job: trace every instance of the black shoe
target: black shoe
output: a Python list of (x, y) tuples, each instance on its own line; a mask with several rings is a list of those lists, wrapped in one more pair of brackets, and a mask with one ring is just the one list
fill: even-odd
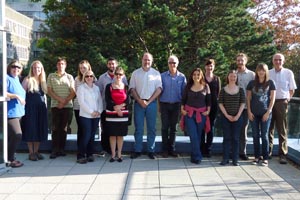
[(38, 156), (37, 158), (36, 154), (33, 153), (29, 154), (29, 155), (28, 159), (32, 161), (38, 161)]
[(61, 152), (57, 152), (56, 155), (58, 156), (62, 156), (62, 157), (66, 156), (66, 153), (62, 151)]
[(123, 160), (123, 158), (121, 157), (117, 159), (118, 162), (122, 162)]
[(236, 161), (235, 160), (232, 164), (234, 165), (232, 166), (240, 166), (240, 164)]
[(287, 161), (285, 157), (283, 156), (282, 155), (279, 159), (279, 163), (282, 164), (287, 164)]
[(86, 164), (87, 162), (88, 161), (84, 158), (79, 158), (81, 159), (77, 159), (77, 163), (82, 164)]
[(130, 157), (131, 159), (135, 159), (141, 156), (141, 153), (139, 152), (133, 152)]
[(226, 166), (225, 165), (229, 164), (229, 161), (227, 160), (228, 161), (224, 160), (220, 162), (220, 165)]
[(244, 155), (240, 155), (240, 159), (243, 160), (249, 160), (249, 157), (247, 155), (243, 154)]
[(161, 154), (163, 158), (168, 158), (169, 154), (168, 152), (164, 152)]
[(56, 159), (57, 158), (57, 154), (55, 153), (51, 153), (49, 157), (51, 159)]
[(91, 154), (89, 157), (88, 155), (87, 161), (90, 162), (94, 162), (94, 158)]
[(112, 158), (108, 161), (111, 162), (115, 162), (115, 158)]
[(156, 159), (156, 155), (152, 152), (149, 152), (151, 153), (148, 153), (148, 157), (151, 159)]
[(191, 163), (198, 164), (202, 163), (200, 162), (202, 161), (198, 160), (191, 159), (191, 161), (190, 159)]
[(44, 158), (44, 156), (40, 153), (39, 152), (35, 153), (35, 154), (38, 159), (39, 160), (43, 160)]
[(179, 157), (179, 155), (175, 152), (170, 152), (169, 155), (175, 158)]

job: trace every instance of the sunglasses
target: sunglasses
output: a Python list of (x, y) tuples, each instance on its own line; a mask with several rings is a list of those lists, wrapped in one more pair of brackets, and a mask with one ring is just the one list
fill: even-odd
[(95, 76), (91, 75), (86, 75), (85, 78), (93, 78)]
[(123, 76), (123, 74), (121, 73), (115, 73), (116, 76)]
[(17, 69), (15, 68), (21, 69), (22, 67), (15, 65), (11, 66), (12, 69)]
[(176, 64), (176, 62), (167, 62), (170, 64)]

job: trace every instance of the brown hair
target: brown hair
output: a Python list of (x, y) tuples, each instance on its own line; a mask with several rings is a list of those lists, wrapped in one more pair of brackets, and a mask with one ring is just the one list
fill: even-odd
[(265, 91), (265, 90), (269, 85), (268, 80), (269, 82), (269, 73), (268, 66), (264, 63), (259, 63), (256, 68), (255, 73), (255, 81), (254, 88), (255, 86), (255, 91), (258, 92), (259, 83), (258, 71), (262, 71), (261, 70), (265, 71), (266, 75), (265, 73), (265, 78), (263, 82), (263, 91)]

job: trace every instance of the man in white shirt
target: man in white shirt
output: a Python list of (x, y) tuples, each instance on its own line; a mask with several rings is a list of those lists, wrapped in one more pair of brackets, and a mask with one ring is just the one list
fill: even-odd
[(135, 70), (132, 74), (129, 87), (132, 95), (135, 100), (134, 107), (134, 116), (135, 134), (134, 132), (135, 142), (134, 151), (131, 156), (132, 160), (140, 156), (143, 148), (144, 117), (146, 118), (147, 128), (147, 143), (148, 157), (151, 159), (155, 159), (155, 147), (156, 127), (157, 105), (157, 98), (160, 94), (162, 90), (162, 83), (160, 73), (156, 70), (152, 68), (153, 56), (149, 53), (144, 53), (142, 60), (142, 67)]
[(288, 138), (287, 127), (288, 103), (294, 94), (295, 90), (297, 87), (295, 82), (294, 75), (292, 71), (288, 69), (283, 67), (284, 61), (285, 63), (285, 58), (283, 54), (277, 53), (273, 56), (273, 68), (269, 72), (270, 78), (275, 82), (276, 86), (276, 92), (275, 103), (272, 110), (272, 118), (269, 130), (269, 156), (271, 159), (273, 149), (273, 145), (274, 137), (275, 125), (278, 133), (279, 145), (279, 164), (287, 164), (286, 156), (288, 152), (288, 147), (287, 142)]

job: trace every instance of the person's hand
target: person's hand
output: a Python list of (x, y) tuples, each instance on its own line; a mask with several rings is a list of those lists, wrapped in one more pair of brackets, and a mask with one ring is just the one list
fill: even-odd
[(141, 100), (143, 99), (139, 100), (139, 102), (138, 103), (142, 106), (140, 107), (146, 108), (149, 104), (149, 102), (145, 100)]
[(187, 115), (187, 111), (183, 110), (181, 110), (181, 114), (184, 116)]
[(254, 120), (254, 116), (252, 112), (249, 110), (248, 111), (248, 117), (250, 121), (253, 121)]
[(123, 114), (121, 110), (117, 110), (117, 113), (120, 118), (121, 116), (122, 118)]
[(18, 96), (18, 101), (22, 104), (20, 105), (25, 105), (26, 103), (25, 99), (22, 98)]
[(263, 115), (262, 120), (264, 122), (265, 122), (269, 119), (270, 113), (268, 111)]
[(208, 116), (210, 112), (208, 111), (201, 113), (205, 116)]

